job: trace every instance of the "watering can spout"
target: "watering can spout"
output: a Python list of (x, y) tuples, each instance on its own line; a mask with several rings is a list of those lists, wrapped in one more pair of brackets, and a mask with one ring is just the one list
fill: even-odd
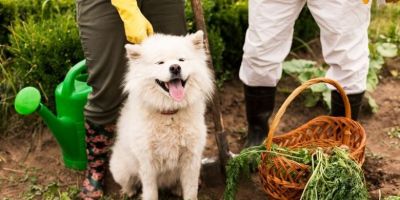
[(38, 113), (42, 118), (46, 124), (58, 141), (59, 141), (59, 137), (58, 134), (57, 129), (63, 126), (63, 125), (60, 120), (60, 119), (57, 118), (56, 115), (51, 112), (45, 105), (41, 104), (40, 105), (37, 111)]
[(61, 126), (60, 120), (44, 105), (40, 103), (41, 97), (40, 93), (36, 88), (32, 87), (26, 87), (19, 92), (16, 97), (14, 107), (15, 105), (15, 109), (19, 114), (24, 115), (28, 115), (34, 113), (36, 110), (53, 133), (56, 133), (55, 128)]

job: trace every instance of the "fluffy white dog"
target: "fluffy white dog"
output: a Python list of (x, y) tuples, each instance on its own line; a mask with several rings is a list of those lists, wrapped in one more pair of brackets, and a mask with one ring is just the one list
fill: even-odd
[(202, 154), (206, 141), (206, 135), (207, 131), (204, 116), (207, 100), (211, 97), (214, 87), (213, 76), (206, 63), (206, 56), (203, 44), (203, 32), (199, 31), (194, 34), (183, 36), (176, 36), (157, 34), (148, 38), (140, 45), (126, 44), (127, 55), (129, 62), (129, 68), (125, 78), (124, 91), (129, 95), (121, 111), (121, 115), (117, 125), (117, 139), (113, 147), (110, 162), (110, 169), (115, 181), (122, 186), (122, 192), (130, 196), (136, 194), (136, 186), (141, 183), (144, 200), (158, 200), (158, 188), (165, 188), (178, 187), (185, 200), (197, 200), (198, 180), (200, 171)]

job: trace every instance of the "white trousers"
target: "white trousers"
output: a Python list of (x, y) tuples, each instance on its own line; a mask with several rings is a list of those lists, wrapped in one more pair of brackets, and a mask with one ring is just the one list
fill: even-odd
[(336, 80), (344, 87), (345, 91), (349, 94), (359, 93), (366, 90), (366, 84), (369, 62), (368, 35), (368, 28), (370, 20), (370, 4), (366, 5), (360, 0), (249, 0), (249, 26), (246, 33), (245, 43), (243, 48), (244, 52), (239, 75), (244, 84), (251, 86), (267, 86), (271, 87), (276, 86), (282, 74), (282, 63), (290, 51), (293, 35), (295, 22), (306, 2), (321, 31), (321, 41), (324, 60), (331, 66), (327, 72), (326, 77)]

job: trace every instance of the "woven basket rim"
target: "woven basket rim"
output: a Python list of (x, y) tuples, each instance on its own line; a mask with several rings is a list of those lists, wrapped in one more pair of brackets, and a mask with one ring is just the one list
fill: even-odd
[[(363, 135), (362, 139), (360, 142), (360, 144), (365, 144), (366, 142), (366, 135), (365, 130), (360, 123), (354, 120), (345, 117), (337, 116), (322, 115), (315, 117), (307, 122), (294, 129), (293, 129), (288, 132), (277, 135), (273, 137), (273, 141), (277, 139), (285, 138), (290, 137), (297, 134), (298, 130), (305, 129), (309, 126), (309, 124), (320, 121), (324, 118), (326, 119), (327, 118), (333, 119), (335, 121), (337, 119), (343, 119), (348, 121), (352, 121), (352, 123), (354, 123), (358, 125), (360, 131), (360, 135)], [(353, 152), (357, 152), (364, 149), (363, 145), (360, 145), (349, 154), (352, 154)]]

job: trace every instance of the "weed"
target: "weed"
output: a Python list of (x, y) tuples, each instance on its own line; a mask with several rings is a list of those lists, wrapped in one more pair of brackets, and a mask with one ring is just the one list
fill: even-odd
[(400, 126), (398, 126), (394, 127), (390, 128), (390, 129), (387, 133), (390, 138), (395, 138), (400, 139)]
[[(301, 84), (313, 78), (321, 77), (325, 76), (326, 69), (321, 66), (318, 66), (314, 61), (298, 59), (294, 59), (289, 61), (285, 61), (283, 64), (283, 72), (287, 75), (291, 76)], [(309, 90), (308, 90), (303, 94), (305, 97), (304, 103), (306, 107), (314, 107), (318, 102), (322, 100), (326, 106), (330, 109), (330, 91), (325, 84), (318, 84), (311, 86)]]
[(77, 186), (71, 186), (67, 188), (64, 190), (61, 189), (59, 184), (54, 182), (44, 186), (34, 184), (30, 186), (29, 190), (24, 193), (23, 196), (26, 200), (36, 199), (39, 197), (44, 200), (56, 200), (54, 199), (61, 200), (67, 200), (76, 199), (79, 190)]

